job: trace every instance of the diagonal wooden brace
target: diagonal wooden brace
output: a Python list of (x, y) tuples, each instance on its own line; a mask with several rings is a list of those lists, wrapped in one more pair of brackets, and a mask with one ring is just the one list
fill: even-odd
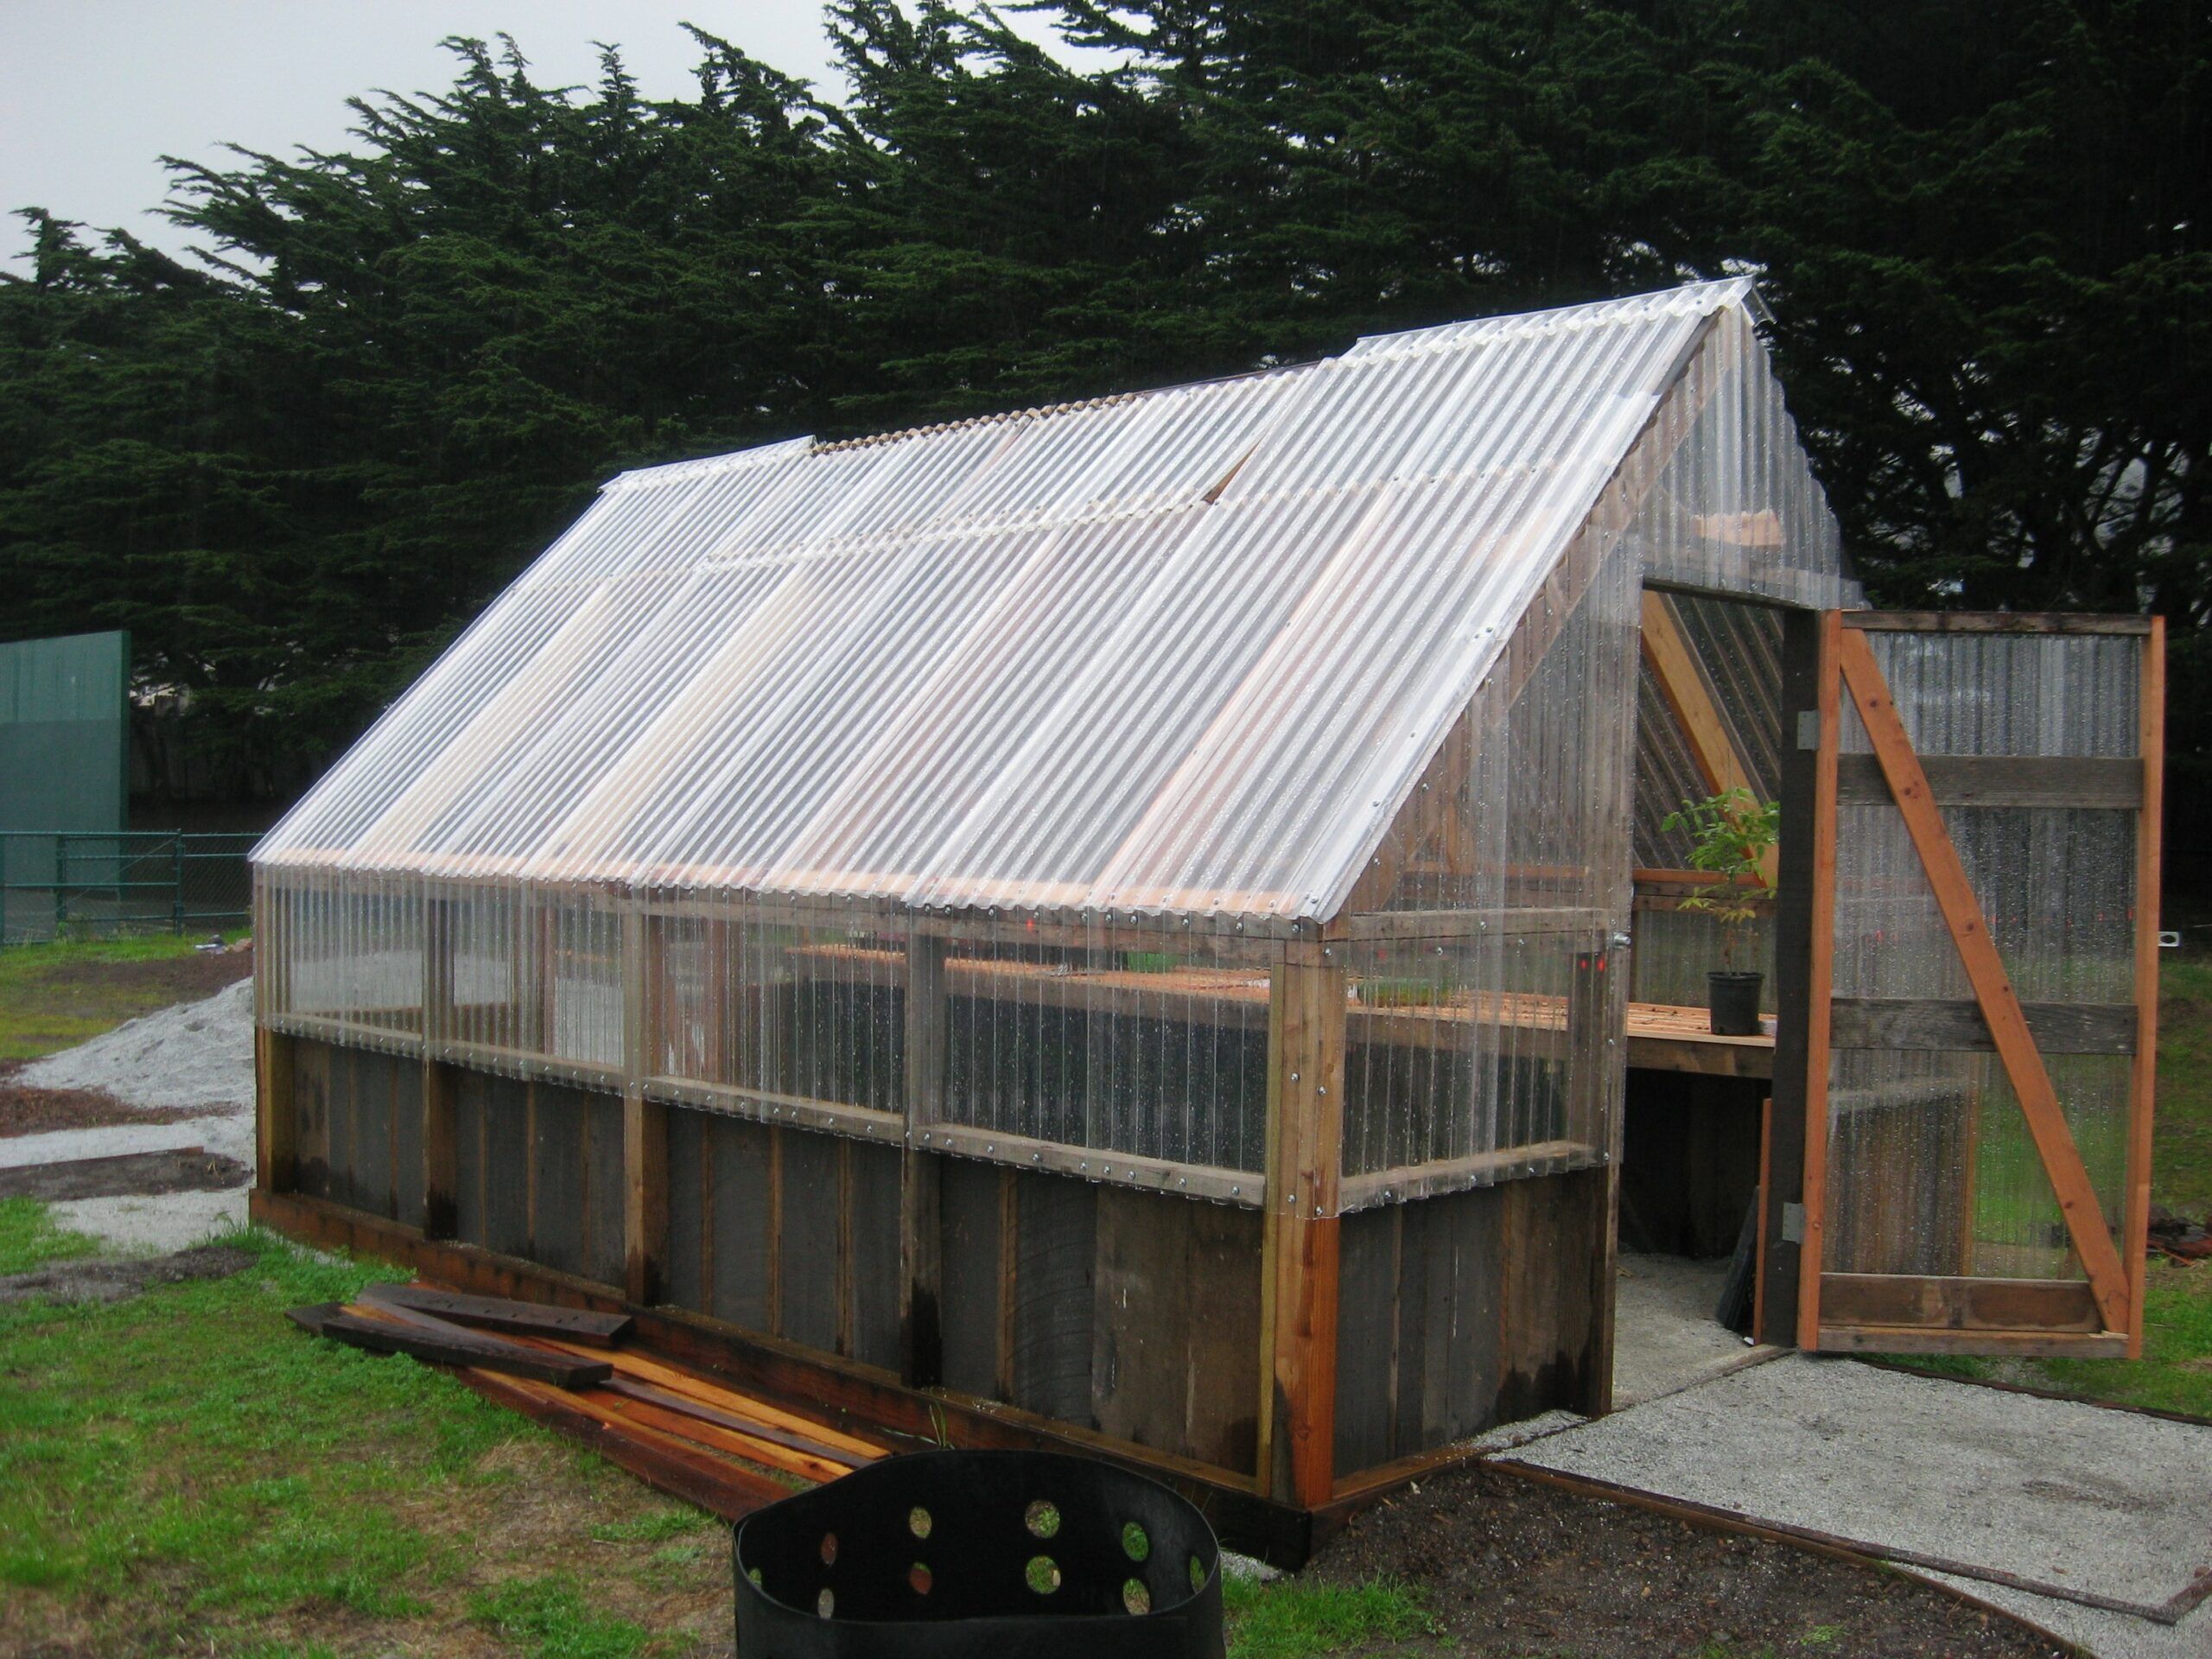
[(2024, 1012), (1992, 938), (1981, 910), (1871, 647), (1862, 631), (1840, 630), (1840, 658), (1843, 677), (1863, 720), (1893, 798), (1904, 821), (2016, 1096), (2108, 1332), (2129, 1330), (2129, 1300), (2126, 1274)]

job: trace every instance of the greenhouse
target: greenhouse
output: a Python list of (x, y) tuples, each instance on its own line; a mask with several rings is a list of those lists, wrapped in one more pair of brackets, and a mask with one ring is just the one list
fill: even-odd
[[(1748, 281), (1376, 337), (1305, 365), (839, 442), (794, 442), (619, 476), (300, 802), (256, 850), (263, 1218), (506, 1293), (625, 1306), (682, 1350), (892, 1423), (924, 1407), (955, 1444), (1080, 1443), (1215, 1492), (1230, 1531), (1293, 1557), (1281, 1518), (1330, 1515), (1495, 1423), (1611, 1402), (1617, 1240), (1706, 1255), (1753, 1245), (1758, 1335), (1816, 1346), (1873, 1345), (1875, 1333), (2026, 1328), (2111, 1349), (2140, 1323), (2111, 1257), (2148, 1153), (2142, 882), (2155, 880), (2157, 632), (2139, 620), (1882, 618), (1866, 612), (1769, 361)], [(1716, 1036), (1701, 1006), (1718, 935), (1675, 810), (1734, 787), (1783, 804), (1781, 848), (1743, 894), (1769, 1019), (1751, 1035)], [(2029, 1009), (2016, 1034), (1958, 935), (1890, 733), (1901, 709), (1961, 853)], [(1970, 1144), (2001, 1106), (2031, 1130), (1994, 1205)]]

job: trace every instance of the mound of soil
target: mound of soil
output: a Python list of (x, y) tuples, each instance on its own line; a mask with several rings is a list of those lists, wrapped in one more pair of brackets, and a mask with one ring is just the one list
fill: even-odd
[(254, 1264), (253, 1254), (231, 1245), (205, 1245), (157, 1257), (121, 1261), (91, 1260), (60, 1262), (24, 1274), (0, 1278), (0, 1305), (40, 1299), (58, 1302), (114, 1302), (138, 1294), (153, 1285), (226, 1277)]
[(79, 1012), (67, 1005), (67, 992), (80, 988), (86, 997), (85, 1014), (100, 1015), (118, 989), (129, 990), (150, 1007), (203, 1000), (252, 973), (253, 952), (251, 947), (128, 961), (89, 957), (55, 965), (42, 976), (43, 994), (63, 1014)]
[(1697, 1528), (1671, 1517), (1573, 1493), (1479, 1462), (1426, 1479), (1357, 1516), (1307, 1569), (1316, 1580), (1351, 1584), (1388, 1575), (1415, 1587), (1446, 1630), (1449, 1651), (1481, 1656), (1571, 1652), (1580, 1659), (1654, 1659), (1657, 1656), (1817, 1652), (1828, 1659), (2054, 1659), (2067, 1652), (2004, 1618), (1963, 1605), (1923, 1581), (1814, 1554), (1786, 1544)]
[(34, 1087), (9, 1081), (21, 1068), (21, 1062), (0, 1069), (0, 1139), (47, 1132), (130, 1124), (160, 1124), (206, 1115), (206, 1108), (134, 1108), (104, 1090)]
[(253, 1172), (238, 1160), (193, 1147), (0, 1169), (0, 1198), (29, 1198), (46, 1202), (123, 1196), (152, 1196), (181, 1192), (222, 1192), (249, 1184)]

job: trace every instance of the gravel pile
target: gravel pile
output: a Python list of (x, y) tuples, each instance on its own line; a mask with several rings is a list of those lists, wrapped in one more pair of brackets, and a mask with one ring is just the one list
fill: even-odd
[(252, 982), (245, 979), (204, 1000), (164, 1008), (125, 1023), (82, 1045), (22, 1066), (10, 1081), (33, 1089), (100, 1090), (133, 1107), (205, 1109), (212, 1113), (249, 1110), (254, 1097)]

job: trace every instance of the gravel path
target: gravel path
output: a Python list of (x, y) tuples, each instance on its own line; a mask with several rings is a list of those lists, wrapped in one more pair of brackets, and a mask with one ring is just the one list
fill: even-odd
[[(196, 1147), (251, 1165), (254, 1157), (252, 996), (250, 979), (197, 1001), (176, 1005), (133, 1020), (83, 1044), (23, 1066), (12, 1081), (34, 1088), (100, 1090), (129, 1106), (150, 1109), (187, 1109), (200, 1114), (173, 1122), (128, 1122), (0, 1139), (0, 1168)], [(51, 1207), (56, 1224), (92, 1235), (125, 1253), (166, 1253), (188, 1248), (246, 1219), (246, 1185), (224, 1191), (114, 1196), (58, 1203)]]

